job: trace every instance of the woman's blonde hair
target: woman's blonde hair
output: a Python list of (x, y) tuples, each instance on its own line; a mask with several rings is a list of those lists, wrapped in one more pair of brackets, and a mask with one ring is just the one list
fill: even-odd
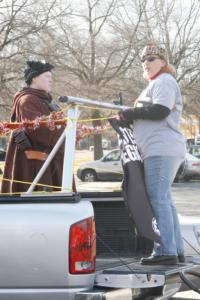
[(170, 64), (166, 63), (167, 64), (163, 67), (161, 69), (160, 73), (168, 73), (174, 76), (176, 75), (176, 70), (174, 66)]

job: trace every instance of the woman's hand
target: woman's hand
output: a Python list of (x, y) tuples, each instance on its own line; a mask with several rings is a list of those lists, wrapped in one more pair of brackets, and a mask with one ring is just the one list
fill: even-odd
[(120, 110), (118, 113), (119, 120), (122, 121), (129, 122), (129, 123), (133, 122), (134, 118), (134, 108), (130, 108), (128, 109)]

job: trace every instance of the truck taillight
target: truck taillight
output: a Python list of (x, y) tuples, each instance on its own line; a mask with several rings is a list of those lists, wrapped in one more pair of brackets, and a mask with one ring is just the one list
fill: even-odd
[(70, 273), (74, 274), (91, 273), (95, 271), (96, 251), (96, 237), (95, 222), (93, 217), (82, 220), (79, 222), (72, 225), (70, 229), (69, 246), (69, 269)]

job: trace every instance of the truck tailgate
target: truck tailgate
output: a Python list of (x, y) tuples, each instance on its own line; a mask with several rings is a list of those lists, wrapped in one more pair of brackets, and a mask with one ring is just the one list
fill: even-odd
[(146, 288), (162, 286), (168, 282), (172, 283), (173, 282), (177, 283), (182, 281), (179, 276), (179, 272), (186, 272), (191, 270), (197, 267), (193, 264), (187, 263), (181, 263), (173, 266), (161, 265), (150, 266), (146, 265), (141, 265), (136, 259), (134, 262), (121, 265), (104, 269), (99, 271), (96, 275), (95, 280), (96, 285), (99, 286), (118, 288)]
[(90, 201), (84, 201), (69, 203), (66, 200), (57, 202), (52, 199), (34, 203), (34, 199), (26, 199), (15, 201), (11, 197), (10, 200), (1, 201), (0, 206), (0, 254), (0, 288), (52, 288), (63, 287), (84, 289), (93, 286), (94, 278), (94, 274), (73, 275), (69, 274), (68, 257), (68, 251), (69, 231), (70, 225), (79, 221), (93, 216), (93, 209)]

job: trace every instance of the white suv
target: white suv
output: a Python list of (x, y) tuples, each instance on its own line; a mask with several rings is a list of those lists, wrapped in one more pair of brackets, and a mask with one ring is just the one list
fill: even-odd
[(200, 145), (200, 135), (197, 135), (195, 138), (195, 143), (196, 145)]

